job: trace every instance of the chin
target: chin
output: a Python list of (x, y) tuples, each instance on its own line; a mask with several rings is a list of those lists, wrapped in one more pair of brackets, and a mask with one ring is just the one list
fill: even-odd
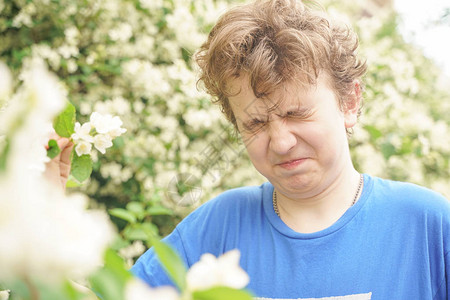
[(294, 178), (290, 178), (286, 180), (279, 180), (275, 179), (275, 180), (270, 182), (276, 182), (280, 189), (285, 192), (291, 194), (302, 194), (311, 192), (317, 185), (317, 182), (310, 176), (302, 175), (304, 176), (297, 176)]

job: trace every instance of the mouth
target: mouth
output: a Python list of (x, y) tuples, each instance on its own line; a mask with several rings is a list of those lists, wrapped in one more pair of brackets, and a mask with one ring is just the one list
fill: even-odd
[(289, 170), (294, 168), (305, 162), (308, 159), (306, 158), (298, 158), (300, 159), (295, 159), (287, 161), (285, 161), (281, 163), (277, 164), (279, 166), (285, 169), (287, 169)]

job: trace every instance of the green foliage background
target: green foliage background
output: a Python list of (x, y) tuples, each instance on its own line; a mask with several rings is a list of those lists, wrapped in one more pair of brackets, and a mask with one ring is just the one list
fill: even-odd
[[(252, 167), (240, 142), (217, 108), (211, 104), (208, 95), (196, 88), (196, 71), (191, 56), (205, 38), (220, 13), (240, 1), (190, 0), (84, 0), (78, 1), (60, 0), (0, 1), (0, 58), (16, 73), (34, 57), (44, 58), (50, 68), (67, 86), (70, 101), (77, 107), (78, 121), (85, 122), (93, 110), (120, 116), (128, 132), (115, 141), (114, 147), (104, 156), (94, 158), (94, 169), (90, 182), (74, 188), (86, 192), (92, 200), (91, 205), (108, 208), (112, 219), (122, 233), (115, 246), (117, 250), (132, 249), (131, 244), (155, 234), (164, 235), (171, 231), (178, 221), (198, 205), (225, 190), (237, 186), (259, 184), (265, 180)], [(441, 71), (416, 48), (404, 42), (397, 29), (397, 16), (391, 12), (380, 12), (369, 18), (362, 11), (363, 4), (347, 1), (324, 3), (331, 13), (342, 17), (344, 13), (360, 35), (362, 55), (368, 59), (369, 71), (365, 78), (366, 86), (364, 113), (350, 141), (354, 162), (360, 171), (387, 178), (414, 182), (438, 190), (450, 198), (450, 93), (441, 82)], [(131, 262), (142, 250), (120, 252)]]

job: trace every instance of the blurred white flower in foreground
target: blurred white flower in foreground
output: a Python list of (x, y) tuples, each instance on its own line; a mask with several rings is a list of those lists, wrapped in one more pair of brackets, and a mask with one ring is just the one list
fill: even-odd
[(1, 77), (0, 84), (0, 109), (4, 100), (10, 95), (12, 88), (12, 77), (10, 72), (8, 68), (4, 63), (0, 61), (0, 79)]
[(24, 74), (24, 84), (13, 97), (14, 105), (9, 106), (0, 116), (1, 120), (22, 120), (21, 123), (12, 123), (5, 132), (9, 146), (6, 169), (0, 171), (0, 278), (37, 277), (44, 281), (60, 280), (74, 276), (85, 276), (102, 263), (104, 251), (113, 238), (113, 228), (106, 213), (102, 211), (86, 210), (87, 198), (81, 195), (66, 196), (60, 188), (53, 185), (44, 178), (41, 172), (32, 172), (29, 168), (38, 162), (44, 163), (47, 158), (43, 143), (41, 147), (45, 151), (35, 151), (29, 147), (30, 142), (48, 139), (48, 125), (63, 108), (66, 102), (65, 95), (61, 90), (56, 78), (39, 64), (30, 67)]
[(138, 279), (131, 279), (127, 284), (125, 291), (125, 300), (150, 300), (148, 299), (157, 300), (176, 300), (180, 299), (178, 294), (176, 290), (172, 287), (166, 286), (155, 288), (151, 288), (145, 283)]
[(200, 260), (189, 269), (187, 275), (187, 283), (188, 289), (192, 291), (199, 290), (203, 290), (217, 286), (224, 286), (237, 289), (243, 289), (249, 282), (249, 275), (239, 266), (240, 252), (236, 249), (228, 252), (217, 258), (213, 255), (208, 253), (201, 256)]
[(5, 291), (0, 291), (0, 300), (8, 300), (9, 298), (9, 290), (3, 290)]

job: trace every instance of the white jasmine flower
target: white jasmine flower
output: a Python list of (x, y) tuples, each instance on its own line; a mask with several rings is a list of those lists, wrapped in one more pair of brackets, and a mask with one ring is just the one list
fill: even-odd
[(69, 73), (73, 73), (77, 71), (78, 67), (77, 63), (73, 59), (69, 59), (67, 62), (67, 69)]
[(196, 131), (203, 128), (210, 128), (214, 122), (216, 122), (220, 117), (220, 113), (218, 110), (214, 110), (212, 109), (207, 111), (205, 110), (194, 109), (190, 109), (184, 114), (184, 118), (187, 124), (188, 124)]
[(36, 118), (43, 119), (48, 123), (47, 119), (49, 116), (53, 116), (57, 114), (62, 110), (63, 110), (66, 104), (67, 92), (59, 81), (59, 79), (53, 74), (49, 72), (43, 60), (39, 58), (32, 58), (31, 60), (25, 62), (25, 67), (28, 68), (20, 76), (24, 81), (24, 95), (29, 103), (29, 105), (33, 107)]
[(2, 290), (4, 291), (0, 291), (0, 300), (8, 300), (9, 298), (9, 292), (11, 291), (7, 290)]
[(119, 136), (127, 131), (126, 129), (121, 127), (122, 123), (123, 124), (121, 120), (118, 116), (116, 116), (112, 118), (110, 125), (110, 129), (108, 133), (112, 139)]
[(125, 42), (129, 40), (132, 36), (133, 35), (132, 26), (126, 23), (122, 23), (117, 27), (110, 30), (109, 30), (108, 34), (111, 39), (111, 40)]
[(33, 56), (40, 57), (47, 60), (52, 68), (56, 70), (57, 69), (59, 69), (61, 60), (61, 55), (55, 50), (48, 45), (42, 44), (35, 44), (33, 45), (32, 46), (32, 50)]
[(87, 102), (84, 102), (80, 103), (80, 113), (83, 115), (89, 115), (92, 111), (91, 105)]
[(119, 136), (127, 130), (121, 127), (122, 123), (121, 119), (117, 116), (113, 117), (110, 114), (102, 115), (97, 112), (91, 114), (90, 120), (92, 125), (99, 134), (109, 134), (112, 139)]
[(57, 50), (58, 52), (63, 58), (68, 59), (71, 57), (75, 57), (79, 54), (79, 50), (78, 47), (69, 45), (61, 45)]
[(194, 16), (190, 12), (188, 7), (184, 5), (179, 5), (181, 6), (177, 6), (173, 13), (166, 16), (168, 27), (174, 31), (178, 42), (184, 47), (186, 47), (189, 49), (194, 49), (200, 46), (203, 40), (204, 40), (204, 36), (200, 33), (196, 27)]
[(132, 88), (142, 92), (143, 94), (153, 98), (156, 95), (165, 95), (172, 89), (171, 85), (167, 82), (165, 73), (162, 68), (154, 65), (148, 61), (142, 61), (137, 59), (133, 59), (123, 64), (123, 73), (124, 77), (128, 80)]
[(133, 107), (134, 111), (138, 114), (142, 113), (143, 109), (144, 111), (145, 105), (142, 101), (137, 101), (133, 103)]
[(120, 256), (126, 260), (127, 264), (131, 267), (133, 264), (133, 258), (137, 257), (141, 255), (145, 252), (146, 248), (143, 243), (143, 242), (139, 240), (134, 242), (128, 246), (121, 249), (119, 251)]
[(100, 170), (100, 172), (104, 178), (109, 178), (107, 177), (115, 178), (119, 178), (121, 175), (122, 169), (122, 165), (118, 163), (114, 162), (109, 162), (111, 163), (102, 164)]
[(207, 289), (216, 286), (226, 286), (231, 288), (240, 289), (244, 288), (249, 282), (249, 275), (239, 266), (240, 252), (236, 249), (234, 249), (217, 258), (211, 254), (205, 254), (201, 256), (200, 261), (196, 263), (188, 270), (186, 279), (188, 288), (191, 291)]
[(92, 65), (95, 61), (97, 57), (97, 54), (95, 53), (90, 53), (86, 58), (86, 62), (88, 65)]
[(32, 19), (30, 14), (27, 13), (25, 9), (22, 9), (14, 18), (12, 24), (13, 27), (19, 28), (23, 26), (24, 25), (28, 27), (32, 27), (33, 25)]
[(103, 115), (97, 112), (93, 112), (90, 117), (90, 121), (92, 125), (98, 133), (103, 134), (105, 134), (109, 132), (110, 128), (109, 129), (110, 123), (110, 119), (112, 119), (112, 116), (108, 115)]
[(125, 300), (146, 300), (150, 299), (155, 300), (176, 300), (180, 299), (180, 298), (177, 292), (173, 287), (167, 286), (160, 287), (156, 288), (152, 288), (145, 283), (140, 280), (136, 278), (129, 281), (126, 286), (125, 291)]
[(81, 140), (76, 145), (75, 150), (78, 156), (81, 156), (85, 154), (90, 154), (92, 149), (92, 144), (88, 142)]
[(150, 11), (158, 9), (161, 9), (163, 6), (163, 1), (161, 0), (140, 0), (140, 5), (144, 8), (148, 9)]
[[(104, 251), (112, 240), (113, 234), (113, 228), (109, 221), (106, 213), (101, 211), (86, 210), (87, 200), (85, 196), (79, 195), (66, 196), (60, 191), (41, 177), (27, 175), (24, 170), (16, 170), (9, 174), (8, 178), (0, 181), (0, 214), (1, 218), (0, 237), (2, 244), (0, 251), (0, 278), (11, 278), (11, 276), (24, 276), (37, 277), (45, 281), (58, 281), (67, 276), (80, 278), (86, 276), (102, 263)], [(27, 188), (22, 188), (25, 183)]]
[(121, 97), (115, 97), (111, 102), (111, 106), (114, 113), (122, 115), (125, 115), (129, 113), (131, 109), (130, 107), (130, 103), (125, 99)]
[(95, 148), (103, 154), (105, 154), (107, 148), (111, 147), (113, 145), (111, 137), (109, 135), (101, 134), (97, 134), (94, 138), (94, 144)]
[(70, 44), (76, 45), (77, 39), (79, 37), (80, 33), (78, 29), (76, 27), (72, 26), (73, 27), (66, 28), (64, 32), (67, 42)]
[(75, 133), (73, 133), (71, 137), (74, 141), (76, 143), (83, 141), (90, 143), (94, 143), (94, 139), (90, 134), (92, 127), (91, 123), (89, 122), (85, 123), (82, 125), (78, 122), (75, 123), (75, 127), (74, 129)]

